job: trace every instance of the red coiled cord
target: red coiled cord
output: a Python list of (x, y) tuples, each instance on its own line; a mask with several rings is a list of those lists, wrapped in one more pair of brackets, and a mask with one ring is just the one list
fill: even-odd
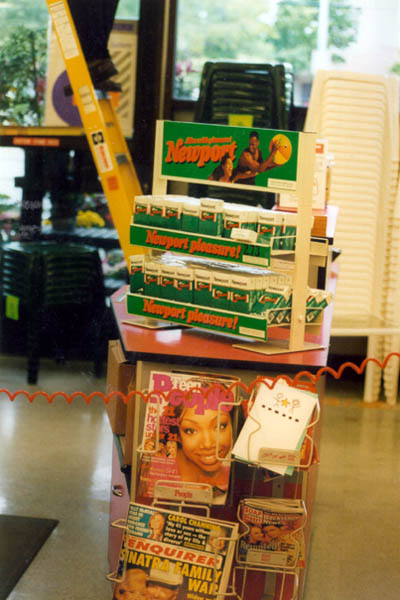
[[(363, 374), (368, 363), (372, 362), (384, 370), (392, 357), (400, 358), (400, 353), (392, 352), (386, 356), (382, 362), (374, 358), (365, 358), (359, 366), (351, 362), (345, 362), (336, 370), (327, 366), (320, 369), (314, 374), (308, 371), (301, 371), (292, 378), (285, 374), (278, 375), (272, 379), (259, 376), (248, 386), (239, 381), (230, 385), (229, 390), (239, 387), (247, 394), (251, 394), (255, 386), (262, 382), (271, 389), (281, 379), (285, 380), (290, 386), (315, 391), (315, 387), (319, 380), (323, 375), (328, 374), (336, 379), (340, 379), (345, 369), (351, 369), (358, 375)], [(0, 387), (0, 393), (6, 394), (12, 402), (19, 396), (25, 396), (27, 400), (32, 403), (37, 397), (45, 397), (51, 405), (55, 398), (62, 397), (70, 404), (77, 398), (83, 399), (88, 406), (93, 398), (101, 398), (106, 405), (113, 398), (120, 398), (126, 404), (137, 395), (147, 402), (149, 398), (154, 392), (146, 394), (138, 390), (132, 390), (127, 395), (117, 391), (106, 394), (99, 391), (92, 392), (88, 395), (83, 392), (75, 392), (70, 394), (60, 391), (49, 394), (44, 391), (38, 391), (31, 393), (25, 390), (19, 390), (12, 392)], [(190, 389), (189, 394), (194, 391)], [(165, 397), (163, 392), (159, 393)], [(211, 386), (211, 389), (216, 386)]]

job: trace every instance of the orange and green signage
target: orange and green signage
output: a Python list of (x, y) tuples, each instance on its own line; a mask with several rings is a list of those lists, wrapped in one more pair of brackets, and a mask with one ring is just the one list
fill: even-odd
[(299, 132), (204, 124), (163, 121), (161, 176), (170, 179), (188, 179), (194, 181), (208, 181), (238, 186), (243, 185), (256, 187), (273, 191), (287, 190), (292, 191), (296, 189)]

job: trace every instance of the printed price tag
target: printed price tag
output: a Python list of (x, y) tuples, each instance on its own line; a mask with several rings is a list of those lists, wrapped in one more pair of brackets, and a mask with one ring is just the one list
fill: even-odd
[(9, 296), (6, 296), (6, 300), (5, 313), (6, 317), (16, 321), (19, 320), (19, 298), (15, 296), (11, 295), (7, 295)]
[(171, 500), (178, 500), (186, 502), (197, 502), (207, 504), (213, 504), (213, 494), (212, 489), (208, 486), (196, 485), (184, 482), (180, 484), (175, 485), (162, 482), (156, 482), (154, 489), (154, 498), (161, 498)]
[(295, 191), (296, 189), (296, 182), (294, 181), (288, 181), (280, 179), (270, 177), (268, 183), (271, 188), (285, 189), (291, 191)]
[(300, 464), (300, 460), (301, 456), (300, 451), (294, 450), (279, 449), (262, 447), (259, 451), (258, 460), (263, 463), (267, 462), (271, 464), (275, 464), (292, 466), (295, 465)]
[(247, 562), (252, 563), (256, 563), (278, 567), (283, 567), (287, 565), (287, 560), (288, 554), (284, 552), (276, 551), (271, 551), (271, 552), (253, 549), (249, 549), (247, 555)]
[(271, 257), (271, 250), (269, 246), (265, 246), (252, 244), (244, 244), (243, 246), (242, 263), (266, 267), (270, 267)]

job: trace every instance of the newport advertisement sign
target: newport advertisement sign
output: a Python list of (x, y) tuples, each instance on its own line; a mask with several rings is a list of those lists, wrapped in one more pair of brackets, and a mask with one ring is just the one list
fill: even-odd
[(210, 181), (212, 185), (243, 186), (249, 189), (257, 188), (270, 191), (296, 191), (296, 185), (298, 162), (299, 132), (205, 124), (163, 121), (161, 178), (188, 180), (200, 182)]

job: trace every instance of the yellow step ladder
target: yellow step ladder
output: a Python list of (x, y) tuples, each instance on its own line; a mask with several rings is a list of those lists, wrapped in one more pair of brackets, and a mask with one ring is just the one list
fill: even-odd
[[(126, 141), (122, 133), (118, 118), (109, 95), (94, 89), (68, 4), (67, 0), (46, 0), (54, 28), (83, 125), (114, 224), (118, 234), (121, 247), (128, 265), (130, 256), (136, 251), (130, 244), (129, 238), (134, 196), (142, 193), (141, 188)], [(135, 252), (143, 252), (142, 248)]]

